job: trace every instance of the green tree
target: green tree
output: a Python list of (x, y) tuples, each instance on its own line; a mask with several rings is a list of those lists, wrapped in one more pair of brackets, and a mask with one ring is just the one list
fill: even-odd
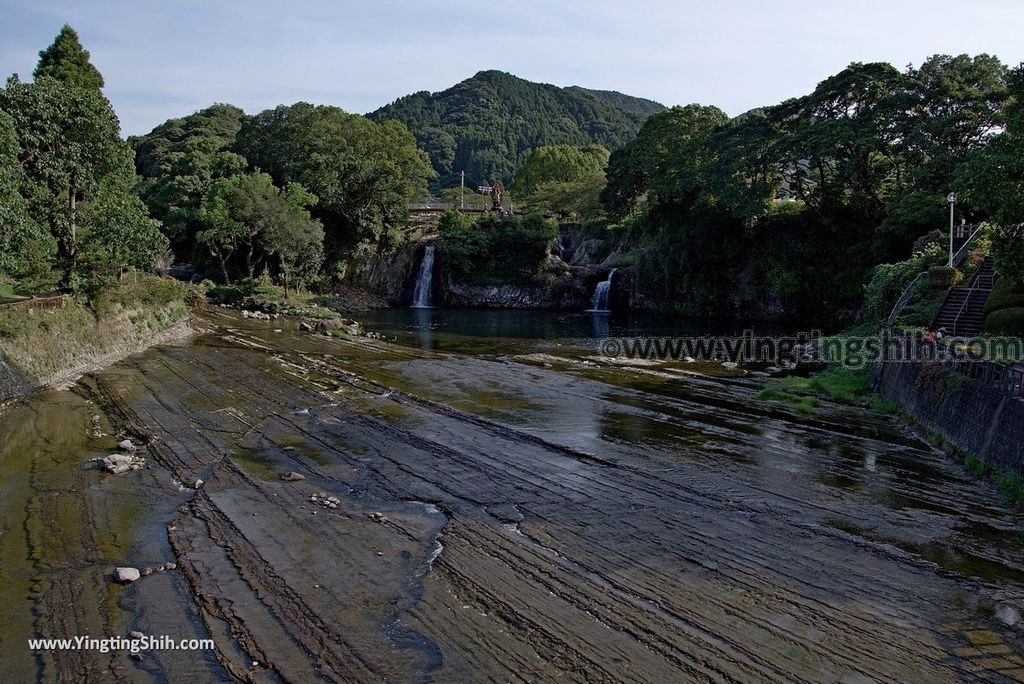
[(34, 79), (49, 77), (71, 86), (99, 90), (104, 86), (104, 79), (98, 70), (91, 64), (89, 52), (83, 48), (75, 31), (71, 26), (65, 24), (51, 45), (39, 53), (40, 59), (33, 73)]
[(660, 201), (694, 201), (699, 193), (703, 173), (707, 172), (711, 151), (705, 143), (709, 136), (728, 121), (727, 115), (716, 107), (692, 104), (684, 107), (675, 107), (649, 117), (634, 140), (611, 155), (607, 171), (607, 185), (601, 197), (609, 210), (620, 215), (632, 210), (643, 200)]
[(252, 165), (269, 173), (280, 186), (297, 181), (320, 198), (314, 212), (323, 223), (329, 241), (337, 254), (361, 240), (381, 243), (396, 242), (407, 218), (406, 202), (425, 194), (427, 180), (434, 176), (426, 155), (416, 147), (415, 139), (401, 123), (390, 121), (378, 124), (362, 116), (349, 114), (338, 108), (300, 103), (265, 111), (246, 121), (238, 135), (235, 149), (246, 157)]
[(323, 231), (321, 224), (310, 217), (307, 207), (316, 203), (316, 197), (297, 184), (290, 184), (284, 189), (277, 188), (268, 174), (258, 173), (234, 176), (216, 181), (207, 193), (199, 209), (199, 217), (204, 228), (197, 235), (197, 241), (206, 248), (218, 263), (225, 283), (231, 283), (231, 263), (240, 259), (243, 275), (252, 278), (258, 265), (278, 269), (286, 287), (296, 278), (302, 279), (316, 272), (322, 259)]
[(146, 205), (135, 195), (123, 188), (108, 184), (84, 213), (86, 217), (80, 248), (79, 266), (86, 280), (91, 282), (93, 290), (100, 284), (105, 284), (122, 275), (125, 270), (132, 268), (143, 271), (150, 271), (154, 268), (156, 257), (167, 249), (168, 241), (161, 231), (159, 221), (150, 218)]
[(132, 151), (120, 138), (118, 121), (109, 103), (98, 90), (67, 86), (56, 79), (44, 76), (31, 85), (12, 77), (0, 93), (0, 108), (12, 118), (19, 143), (18, 159), (23, 171), (22, 195), (28, 202), (30, 211), (37, 221), (46, 225), (57, 242), (64, 275), (62, 285), (71, 289), (77, 254), (77, 236), (80, 202), (94, 199), (103, 183), (109, 179), (132, 179)]
[(0, 109), (0, 279), (13, 279), (19, 290), (28, 293), (49, 289), (55, 284), (53, 265), (56, 245), (51, 235), (33, 219), (27, 202), (20, 193), (24, 183), (23, 172), (19, 160), (20, 146), (12, 117)]

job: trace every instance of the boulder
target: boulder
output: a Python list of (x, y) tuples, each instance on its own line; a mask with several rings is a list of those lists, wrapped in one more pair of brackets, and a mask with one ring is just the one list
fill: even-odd
[(284, 481), (291, 482), (298, 481), (306, 479), (303, 474), (292, 471), (282, 473), (281, 478)]
[(117, 567), (114, 572), (114, 577), (115, 581), (125, 584), (135, 582), (142, 576), (138, 569), (131, 567)]
[(317, 325), (317, 330), (321, 333), (328, 334), (339, 331), (352, 336), (358, 336), (361, 332), (361, 328), (359, 323), (351, 319), (343, 318), (332, 318), (319, 321)]
[(120, 474), (141, 468), (145, 461), (138, 457), (128, 454), (112, 454), (98, 461), (101, 468), (112, 474)]
[(128, 438), (118, 443), (118, 448), (124, 451), (131, 452), (135, 451), (136, 447)]

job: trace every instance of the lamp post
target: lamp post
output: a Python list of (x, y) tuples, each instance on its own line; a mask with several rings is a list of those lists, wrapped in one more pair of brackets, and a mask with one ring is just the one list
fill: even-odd
[(957, 197), (955, 192), (950, 192), (947, 198), (947, 200), (950, 206), (950, 222), (949, 245), (949, 261), (948, 265), (951, 269), (953, 266), (953, 258), (954, 254), (953, 249), (954, 221), (954, 208)]

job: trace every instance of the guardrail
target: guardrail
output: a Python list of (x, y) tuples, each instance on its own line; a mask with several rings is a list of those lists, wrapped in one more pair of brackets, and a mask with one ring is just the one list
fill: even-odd
[[(923, 357), (918, 360), (923, 363), (938, 363), (964, 377), (980, 381), (1012, 399), (1024, 400), (1024, 366), (997, 361), (963, 358), (949, 358), (938, 360)], [(886, 334), (906, 340), (912, 333), (900, 330), (886, 328)], [(951, 343), (954, 338), (947, 338)], [(919, 345), (919, 349), (924, 347)]]
[(37, 297), (0, 304), (0, 309), (27, 309), (42, 308), (46, 309), (51, 308), (63, 308), (66, 303), (66, 299), (65, 295), (59, 295), (48, 297)]
[(1024, 399), (1024, 368), (994, 361), (976, 361), (960, 359), (943, 362), (945, 366), (966, 377), (979, 380), (988, 385), (993, 385), (1004, 394), (1016, 399)]

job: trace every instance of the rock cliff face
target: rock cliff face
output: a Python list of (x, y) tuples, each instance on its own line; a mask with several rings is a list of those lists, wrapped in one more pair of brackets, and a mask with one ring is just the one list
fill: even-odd
[(368, 248), (358, 253), (349, 260), (345, 280), (353, 286), (367, 290), (384, 298), (390, 306), (398, 306), (407, 303), (409, 283), (423, 248), (423, 242), (412, 242), (391, 250), (384, 251), (373, 248)]

